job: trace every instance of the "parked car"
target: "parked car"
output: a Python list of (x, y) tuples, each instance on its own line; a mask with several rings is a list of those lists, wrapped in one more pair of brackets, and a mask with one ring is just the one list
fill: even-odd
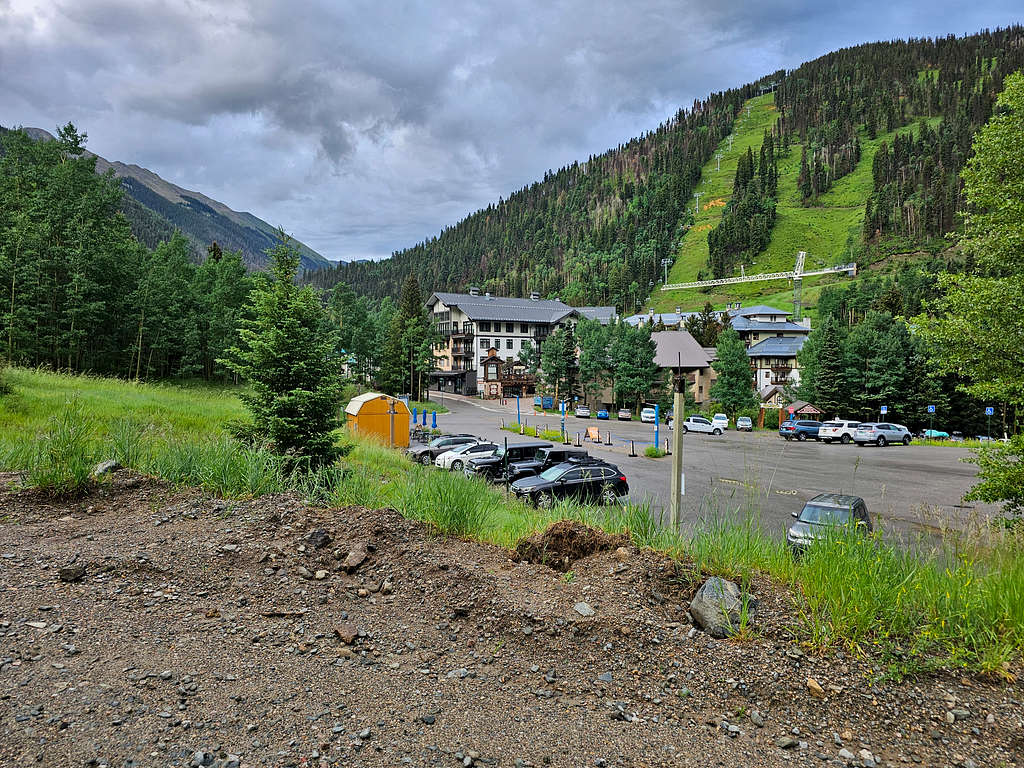
[(889, 423), (861, 423), (855, 433), (854, 440), (859, 447), (871, 443), (883, 447), (890, 443), (902, 443), (907, 446), (912, 442), (912, 437), (909, 431), (905, 426)]
[(602, 420), (609, 420), (609, 414), (608, 410), (604, 409), (600, 409), (595, 414), (597, 419)]
[(950, 433), (940, 430), (930, 429), (926, 429), (921, 432), (921, 438), (931, 440), (950, 439)]
[(847, 444), (853, 441), (854, 435), (857, 428), (860, 424), (859, 422), (843, 420), (835, 420), (822, 423), (818, 431), (818, 439), (827, 443), (835, 441)]
[(478, 475), (491, 481), (501, 477), (506, 464), (533, 458), (539, 450), (553, 447), (551, 443), (540, 441), (525, 441), (507, 445), (507, 453), (504, 446), (500, 446), (489, 456), (471, 459), (465, 465), (464, 474), (468, 476)]
[(737, 431), (748, 431), (752, 432), (753, 428), (753, 423), (751, 418), (746, 416), (739, 416), (736, 421), (736, 427)]
[(472, 458), (481, 458), (491, 455), (498, 448), (498, 444), (487, 442), (463, 444), (441, 454), (435, 460), (435, 465), (443, 469), (454, 471), (462, 471), (467, 461)]
[(964, 434), (959, 431), (953, 431), (950, 436), (949, 439), (956, 442), (960, 442), (964, 440)]
[(590, 418), (591, 412), (588, 406), (578, 406), (575, 410), (575, 416), (579, 418)]
[(867, 533), (873, 530), (865, 502), (861, 497), (832, 493), (822, 493), (809, 500), (799, 513), (793, 512), (796, 521), (787, 531), (787, 542), (794, 550), (800, 550), (825, 537), (832, 528), (852, 525), (860, 532)]
[(511, 482), (524, 477), (537, 475), (549, 468), (567, 461), (588, 458), (587, 450), (581, 448), (558, 446), (539, 449), (535, 455), (529, 458), (517, 461), (510, 461), (504, 475), (506, 481)]
[[(723, 434), (723, 428), (705, 417), (697, 415), (692, 415), (685, 418), (681, 424), (681, 428), (684, 433), (691, 432), (695, 432), (719, 435)], [(670, 426), (674, 427), (674, 421)]]
[(619, 498), (628, 494), (629, 490), (627, 479), (616, 466), (599, 459), (590, 459), (584, 462), (576, 461), (564, 462), (547, 469), (539, 475), (520, 479), (511, 484), (511, 490), (518, 497), (543, 508), (549, 508), (558, 499), (572, 499), (585, 502), (599, 501), (606, 504), (615, 503)]
[(425, 445), (408, 448), (406, 453), (412, 460), (428, 466), (432, 464), (437, 456), (455, 447), (469, 443), (480, 442), (479, 438), (468, 434), (459, 434), (457, 435), (443, 435), (435, 438)]
[(655, 423), (657, 417), (655, 408), (651, 407), (644, 407), (641, 411), (641, 419), (642, 423)]
[(808, 438), (817, 440), (820, 427), (820, 422), (809, 420), (788, 420), (781, 425), (778, 433), (788, 441), (795, 438), (799, 441), (806, 441)]
[(714, 425), (720, 427), (723, 431), (728, 430), (729, 420), (726, 414), (722, 413), (717, 413), (712, 416), (711, 423)]
[(628, 409), (619, 409), (617, 413), (617, 419), (623, 421), (630, 421), (632, 418), (632, 412)]

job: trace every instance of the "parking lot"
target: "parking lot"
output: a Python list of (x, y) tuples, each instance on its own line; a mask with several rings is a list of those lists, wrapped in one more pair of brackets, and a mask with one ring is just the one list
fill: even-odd
[[(749, 510), (760, 516), (766, 527), (781, 530), (807, 499), (825, 491), (850, 493), (864, 497), (871, 513), (882, 526), (905, 534), (930, 533), (944, 527), (962, 528), (979, 516), (988, 517), (997, 511), (993, 505), (965, 504), (961, 498), (975, 482), (976, 467), (960, 460), (971, 454), (965, 449), (929, 446), (891, 446), (883, 448), (782, 440), (776, 432), (737, 433), (732, 427), (722, 436), (687, 433), (683, 440), (685, 491), (681, 523), (690, 527), (705, 518)], [(653, 440), (654, 426), (647, 424), (566, 417), (566, 431), (573, 437), (591, 427), (600, 427), (602, 439), (611, 431), (613, 446), (583, 442), (592, 454), (617, 464), (627, 476), (633, 501), (650, 500), (655, 516), (669, 500), (671, 457), (650, 460), (641, 453)], [(499, 426), (516, 420), (514, 401), (504, 406), (499, 402), (444, 397), (450, 413), (438, 415), (438, 426), (448, 432), (467, 432), (493, 440), (514, 442), (517, 438)], [(558, 430), (558, 415), (535, 415), (524, 409), (526, 423)], [(661, 446), (672, 433), (663, 425), (660, 430)], [(629, 440), (634, 440), (638, 457), (629, 457)]]

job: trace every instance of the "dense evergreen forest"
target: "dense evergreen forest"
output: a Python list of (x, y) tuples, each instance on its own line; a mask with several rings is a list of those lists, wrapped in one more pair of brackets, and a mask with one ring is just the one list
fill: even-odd
[[(808, 204), (854, 167), (860, 156), (859, 130), (869, 138), (916, 124), (916, 130), (901, 131), (891, 147), (883, 143), (873, 163), (873, 192), (866, 203), (864, 230), (867, 240), (899, 235), (908, 248), (931, 236), (942, 235), (956, 227), (963, 202), (959, 173), (970, 154), (973, 135), (987, 121), (1007, 75), (1024, 67), (1024, 27), (1015, 26), (968, 36), (866, 44), (836, 51), (785, 74), (776, 93), (781, 129), (791, 141), (803, 143), (800, 184), (801, 193)], [(941, 118), (937, 127), (929, 128), (930, 118)]]
[(682, 109), (660, 127), (609, 152), (546, 174), (545, 178), (474, 214), (430, 239), (381, 262), (343, 265), (308, 276), (314, 284), (327, 288), (342, 280), (360, 293), (375, 297), (396, 295), (406, 275), (412, 272), (429, 291), (461, 289), (473, 284), (498, 294), (527, 295), (533, 290), (549, 296), (557, 295), (572, 304), (595, 303), (633, 306), (648, 295), (651, 283), (661, 274), (660, 260), (672, 252), (689, 217), (688, 205), (701, 168), (730, 130), (742, 104), (758, 91), (755, 83), (695, 102), (691, 109)]
[[(864, 44), (834, 52), (786, 72), (777, 72), (749, 85), (713, 95), (678, 113), (659, 128), (606, 153), (546, 174), (545, 178), (474, 214), (430, 239), (380, 262), (343, 265), (310, 275), (310, 281), (325, 288), (344, 280), (359, 293), (373, 297), (395, 296), (406, 274), (413, 273), (429, 289), (460, 290), (474, 284), (497, 293), (524, 295), (533, 290), (577, 304), (611, 304), (630, 312), (660, 277), (660, 258), (672, 255), (689, 220), (688, 207), (702, 168), (731, 128), (745, 100), (773, 86), (779, 117), (772, 134), (776, 156), (799, 143), (802, 156), (799, 190), (809, 206), (861, 160), (861, 139), (904, 128), (895, 141), (879, 150), (873, 173), (874, 191), (865, 204), (864, 236), (869, 243), (898, 236), (907, 248), (957, 227), (963, 203), (958, 173), (969, 156), (972, 136), (988, 118), (1006, 75), (1024, 66), (1024, 27), (1016, 26), (967, 36)], [(727, 274), (745, 253), (763, 246), (765, 223), (770, 235), (773, 202), (763, 189), (754, 201), (745, 185), (729, 204), (739, 208), (729, 226), (715, 234), (710, 274)]]
[(137, 242), (122, 211), (123, 191), (112, 174), (95, 174), (96, 157), (84, 154), (84, 137), (69, 123), (54, 141), (36, 141), (20, 130), (0, 133), (0, 356), (15, 364), (134, 377), (223, 377), (227, 374), (217, 361), (232, 342), (253, 281), (238, 252), (225, 252), (214, 242), (202, 264), (195, 262), (193, 245), (179, 233), (173, 233), (152, 250)]

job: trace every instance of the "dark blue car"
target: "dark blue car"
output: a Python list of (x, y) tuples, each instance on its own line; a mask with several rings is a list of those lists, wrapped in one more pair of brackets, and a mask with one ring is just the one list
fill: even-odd
[(787, 440), (797, 439), (799, 441), (804, 441), (808, 439), (812, 439), (817, 440), (820, 426), (820, 422), (808, 420), (790, 420), (783, 423), (779, 429), (779, 434)]

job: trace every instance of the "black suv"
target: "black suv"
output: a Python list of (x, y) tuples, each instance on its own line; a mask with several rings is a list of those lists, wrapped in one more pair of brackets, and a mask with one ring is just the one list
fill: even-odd
[(529, 460), (533, 458), (542, 449), (552, 448), (552, 443), (534, 441), (532, 442), (521, 442), (507, 445), (507, 453), (505, 446), (500, 446), (491, 456), (478, 458), (469, 460), (465, 467), (464, 472), (467, 476), (482, 476), (489, 480), (495, 480), (502, 477), (506, 464)]
[(616, 503), (620, 497), (627, 495), (629, 491), (627, 480), (618, 467), (602, 460), (592, 459), (568, 461), (549, 468), (536, 476), (524, 477), (512, 483), (511, 490), (517, 497), (527, 500), (542, 508), (550, 508), (555, 501), (561, 499), (572, 499), (583, 502), (600, 502), (606, 504)]
[(556, 446), (548, 448), (542, 448), (530, 459), (520, 461), (510, 462), (505, 473), (506, 482), (512, 482), (524, 477), (536, 475), (553, 466), (570, 460), (588, 457), (587, 451), (581, 448)]
[(480, 438), (467, 434), (458, 434), (456, 435), (444, 435), (433, 439), (426, 446), (418, 446), (409, 448), (406, 453), (413, 461), (427, 465), (432, 465), (437, 456), (462, 444), (480, 442)]

